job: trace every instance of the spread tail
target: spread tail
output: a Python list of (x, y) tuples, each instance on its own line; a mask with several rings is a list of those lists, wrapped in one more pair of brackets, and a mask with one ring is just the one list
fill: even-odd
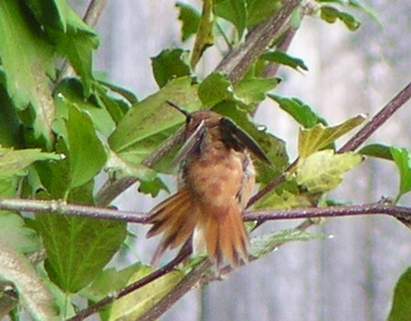
[(157, 250), (152, 260), (156, 262), (167, 249), (173, 249), (185, 243), (191, 236), (197, 222), (198, 216), (197, 206), (193, 202), (190, 194), (186, 189), (182, 189), (175, 194), (158, 205), (151, 211), (149, 223), (153, 224), (147, 235), (148, 238), (163, 233), (163, 237)]
[(242, 218), (242, 213), (240, 207), (236, 204), (231, 205), (233, 206), (208, 208), (202, 209), (199, 230), (205, 240), (208, 254), (220, 267), (223, 261), (224, 262), (236, 267), (243, 262), (248, 262), (248, 238)]

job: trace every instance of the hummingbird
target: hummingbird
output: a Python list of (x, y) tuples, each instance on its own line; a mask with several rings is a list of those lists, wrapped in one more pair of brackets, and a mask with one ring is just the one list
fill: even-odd
[(194, 250), (198, 249), (205, 250), (212, 261), (220, 267), (223, 262), (232, 266), (237, 266), (248, 261), (248, 249), (249, 245), (248, 236), (242, 218), (244, 210), (254, 190), (255, 182), (255, 169), (253, 165), (252, 155), (266, 162), (270, 163), (267, 157), (255, 141), (231, 120), (213, 111), (201, 111), (189, 113), (170, 101), (166, 102), (187, 117), (184, 132), (184, 144), (177, 159), (180, 164), (180, 174), (182, 183), (177, 192), (153, 208), (150, 213), (149, 221), (152, 225), (146, 236), (151, 237), (159, 234), (163, 235), (155, 256), (161, 255), (165, 250), (179, 247), (192, 239)]

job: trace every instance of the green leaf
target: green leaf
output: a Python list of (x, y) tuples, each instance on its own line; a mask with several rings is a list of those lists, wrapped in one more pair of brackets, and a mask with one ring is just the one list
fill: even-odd
[(278, 0), (246, 0), (248, 14), (247, 17), (247, 27), (252, 27), (266, 20), (272, 16), (281, 8), (282, 3)]
[(393, 160), (393, 157), (391, 151), (391, 147), (386, 145), (380, 144), (370, 144), (365, 146), (358, 151), (358, 153), (363, 155), (366, 156), (384, 159), (389, 160)]
[(179, 10), (179, 14), (178, 19), (182, 22), (181, 34), (183, 43), (189, 38), (196, 33), (199, 27), (200, 23), (201, 14), (193, 7), (191, 5), (180, 2), (176, 2), (176, 6)]
[(170, 192), (167, 186), (160, 178), (157, 177), (151, 181), (142, 181), (139, 186), (138, 191), (145, 194), (149, 194), (153, 197), (157, 196), (161, 190), (166, 190), (164, 191)]
[(12, 282), (16, 289), (17, 289), (20, 301), (30, 314), (33, 319), (37, 321), (49, 321), (58, 320), (57, 314), (54, 308), (52, 297), (47, 289), (37, 274), (34, 268), (24, 256), (11, 249), (5, 243), (0, 243), (1, 250), (0, 255), (0, 279)]
[(95, 176), (102, 169), (105, 164), (107, 159), (106, 152), (101, 142), (97, 136), (93, 123), (89, 115), (85, 112), (79, 110), (74, 104), (70, 104), (69, 109), (69, 115), (67, 123), (68, 142), (69, 150), (69, 155), (71, 174), (71, 187), (77, 187), (83, 185)]
[(285, 230), (275, 233), (271, 233), (267, 234), (257, 237), (251, 238), (251, 246), (250, 253), (254, 258), (259, 258), (268, 254), (272, 252), (279, 246), (285, 243), (296, 241), (307, 241), (317, 239), (324, 239), (324, 234), (313, 234), (306, 231), (295, 229)]
[(411, 314), (411, 268), (408, 268), (401, 276), (395, 287), (394, 294), (392, 306), (387, 321), (409, 321)]
[(14, 213), (2, 211), (0, 213), (0, 242), (10, 248), (15, 250), (17, 252), (24, 254), (31, 253), (40, 250), (40, 241), (35, 232), (35, 231), (25, 226), (23, 218), (18, 215)]
[(52, 153), (44, 153), (39, 149), (29, 149), (15, 150), (8, 148), (4, 148), (0, 146), (0, 179), (16, 176), (22, 176), (27, 175), (27, 167), (33, 163), (37, 161), (54, 160), (60, 160), (62, 156)]
[[(139, 289), (117, 300), (108, 308), (104, 311), (103, 318), (106, 321), (124, 320), (122, 321), (136, 320), (153, 307), (177, 285), (182, 279), (184, 274), (177, 270), (171, 272)], [(134, 265), (126, 269), (118, 272), (111, 269), (103, 272), (87, 292), (93, 295), (94, 299), (100, 299), (118, 289), (120, 284), (128, 285), (139, 280), (152, 272), (153, 268), (142, 265)]]
[[(51, 42), (55, 45), (57, 50), (60, 54), (68, 59), (75, 70), (81, 77), (85, 86), (85, 90), (86, 96), (90, 96), (94, 80), (92, 73), (92, 51), (98, 47), (99, 43), (98, 37), (94, 30), (85, 23), (68, 4), (65, 0), (42, 0), (40, 5), (38, 0), (28, 0), (28, 4), (33, 10), (34, 15), (39, 22), (43, 25), (45, 30), (48, 34)], [(58, 7), (59, 19), (64, 28), (62, 28), (58, 25), (48, 18), (50, 14), (50, 8)]]
[[(107, 137), (115, 130), (115, 123), (110, 113), (106, 108), (99, 106), (94, 95), (87, 98), (84, 94), (84, 88), (78, 79), (71, 78), (63, 80), (55, 90), (56, 94), (55, 100), (58, 110), (56, 117), (60, 117), (66, 119), (67, 121), (70, 108), (70, 106), (75, 105), (80, 110), (85, 112), (90, 115), (90, 117), (97, 131)], [(106, 100), (104, 91), (99, 91), (99, 97), (103, 99), (103, 103), (108, 103), (109, 97)]]
[(235, 124), (242, 129), (255, 140), (265, 153), (268, 158), (271, 162), (270, 166), (261, 160), (255, 160), (254, 164), (257, 170), (257, 181), (263, 184), (263, 185), (268, 183), (282, 172), (288, 165), (288, 156), (286, 152), (284, 141), (269, 133), (268, 133), (266, 129), (262, 129), (251, 120), (246, 111), (240, 109), (232, 102), (223, 102), (214, 107), (213, 110), (223, 115), (228, 117), (235, 122)]
[(362, 157), (358, 154), (353, 153), (335, 154), (333, 150), (324, 150), (316, 152), (298, 163), (296, 173), (296, 180), (299, 185), (303, 186), (311, 193), (323, 193), (334, 189), (342, 182), (344, 174), (362, 162)]
[(332, 127), (326, 127), (320, 123), (315, 126), (316, 127), (305, 129), (300, 129), (299, 136), (298, 149), (300, 158), (305, 158), (315, 152), (324, 148), (342, 136), (361, 124), (362, 124), (365, 119), (364, 115), (358, 115), (358, 116), (351, 118), (340, 124)]
[(343, 22), (350, 31), (354, 31), (358, 29), (360, 27), (360, 23), (356, 18), (349, 14), (345, 12), (343, 12), (339, 10), (334, 7), (328, 6), (322, 6), (320, 10), (321, 10), (321, 14), (320, 15), (323, 20), (329, 23), (334, 23), (337, 19)]
[[(42, 215), (40, 214), (36, 216), (37, 227), (42, 237), (45, 248), (47, 252), (47, 259), (45, 263), (45, 267), (51, 280), (65, 292), (76, 293), (93, 281), (102, 268), (110, 261), (113, 256), (120, 248), (126, 236), (127, 231), (125, 223), (105, 220), (100, 220), (60, 215)], [(71, 191), (68, 198), (68, 202), (87, 205), (94, 205), (92, 197), (94, 181)], [(53, 194), (47, 198), (56, 198)]]
[(234, 86), (235, 96), (242, 102), (247, 105), (257, 104), (263, 101), (266, 97), (268, 92), (274, 89), (279, 83), (279, 79), (275, 78), (246, 78)]
[(294, 194), (286, 190), (285, 191), (270, 193), (268, 194), (260, 200), (259, 199), (258, 203), (252, 208), (258, 210), (268, 210), (285, 209), (289, 209), (303, 207), (310, 207), (312, 204), (306, 196), (302, 195)]
[(270, 61), (270, 62), (283, 65), (288, 66), (296, 70), (299, 70), (299, 68), (303, 70), (308, 71), (308, 67), (307, 67), (302, 59), (294, 57), (284, 52), (280, 51), (269, 51), (262, 55), (261, 58), (263, 60)]
[(201, 57), (204, 52), (208, 47), (212, 46), (214, 42), (213, 29), (214, 22), (213, 9), (212, 4), (213, 6), (213, 0), (203, 0), (203, 6), (202, 13), (194, 45), (192, 52), (191, 61), (191, 67), (194, 69)]
[(161, 143), (174, 134), (177, 129), (182, 125), (185, 120), (183, 115), (168, 105), (165, 101), (169, 100), (181, 106), (189, 112), (199, 110), (201, 105), (197, 93), (197, 86), (193, 85), (190, 77), (182, 77), (171, 81), (159, 91), (133, 106), (120, 122), (114, 132), (109, 138), (109, 144), (112, 150), (116, 153), (118, 157), (135, 165), (140, 165), (143, 160), (159, 147)]
[(241, 38), (246, 26), (247, 20), (247, 15), (246, 0), (215, 0), (214, 8), (214, 12), (216, 15), (229, 21), (237, 28), (239, 40)]
[(198, 91), (198, 95), (201, 101), (204, 106), (211, 107), (224, 100), (232, 99), (234, 94), (234, 90), (230, 81), (227, 76), (220, 73), (213, 73), (206, 77), (200, 85)]
[[(52, 139), (51, 131), (51, 127), (54, 115), (54, 105), (51, 96), (49, 85), (48, 75), (53, 75), (54, 71), (54, 52), (52, 46), (47, 43), (44, 36), (25, 14), (20, 2), (13, 0), (4, 0), (0, 2), (0, 58), (6, 77), (7, 90), (18, 111), (26, 110), (26, 117), (24, 117), (26, 125), (34, 128), (34, 138), (37, 139), (41, 138), (46, 145), (50, 147)], [(30, 110), (27, 108), (30, 104)]]
[(397, 200), (398, 201), (401, 196), (411, 191), (411, 156), (408, 150), (404, 148), (391, 147), (390, 150), (394, 161), (399, 171), (400, 175), (400, 185)]
[(170, 80), (184, 76), (187, 76), (191, 74), (191, 68), (187, 62), (188, 54), (187, 50), (180, 49), (168, 49), (164, 50), (157, 56), (151, 59), (154, 77), (156, 81), (160, 88), (166, 85)]
[(65, 15), (66, 5), (65, 0), (27, 0), (26, 3), (32, 11), (37, 18), (40, 23), (48, 25), (61, 30), (65, 32), (67, 27), (66, 22), (66, 13)]
[(327, 126), (327, 123), (324, 118), (323, 118), (313, 111), (312, 107), (302, 102), (302, 101), (295, 97), (291, 98), (281, 97), (281, 96), (269, 94), (268, 96), (276, 102), (277, 102), (280, 108), (286, 112), (305, 128), (311, 128), (315, 126), (320, 123)]

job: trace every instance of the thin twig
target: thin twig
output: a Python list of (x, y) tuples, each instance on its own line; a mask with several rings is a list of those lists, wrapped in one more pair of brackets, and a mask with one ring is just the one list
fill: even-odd
[(133, 292), (158, 279), (172, 271), (181, 263), (191, 254), (191, 248), (187, 242), (178, 255), (166, 265), (133, 283), (116, 293), (108, 296), (104, 298), (98, 302), (80, 311), (74, 316), (65, 321), (79, 321), (83, 320), (89, 316), (99, 311), (108, 305), (121, 298)]
[[(45, 215), (51, 213), (62, 215), (85, 217), (96, 219), (114, 220), (132, 223), (148, 224), (148, 213), (122, 211), (111, 209), (69, 204), (61, 201), (26, 200), (22, 199), (0, 199), (0, 210), (19, 211), (24, 211), (37, 213)], [(253, 211), (247, 211), (244, 216), (244, 221), (258, 221), (263, 222), (269, 220), (284, 220), (323, 217), (351, 216), (373, 214), (384, 214), (393, 216), (402, 219), (406, 219), (411, 217), (411, 207), (394, 206), (389, 204), (373, 203), (371, 204), (318, 208), (299, 208), (283, 210)]]
[(361, 145), (378, 129), (401, 107), (411, 98), (411, 82), (402, 90), (386, 105), (382, 109), (356, 134), (343, 146), (339, 149), (339, 153), (354, 151)]

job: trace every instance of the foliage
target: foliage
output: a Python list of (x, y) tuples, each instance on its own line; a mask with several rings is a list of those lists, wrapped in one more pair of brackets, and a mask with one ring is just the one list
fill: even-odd
[[(285, 182), (259, 200), (253, 207), (259, 210), (284, 209), (319, 206), (325, 194), (339, 187), (345, 175), (364, 160), (362, 155), (393, 161), (399, 170), (400, 184), (397, 200), (411, 190), (410, 152), (406, 149), (378, 144), (369, 145), (357, 152), (338, 153), (336, 140), (349, 133), (366, 120), (360, 114), (333, 126), (298, 97), (282, 97), (276, 89), (282, 80), (264, 73), (271, 66), (284, 66), (299, 72), (310, 72), (303, 59), (289, 55), (280, 48), (282, 36), (272, 40), (271, 46), (248, 64), (245, 77), (234, 82), (218, 69), (205, 75), (198, 67), (207, 48), (214, 46), (220, 48), (223, 40), (228, 50), (222, 53), (229, 59), (231, 48), (242, 48), (253, 30), (257, 30), (284, 8), (286, 2), (278, 0), (203, 0), (201, 9), (177, 1), (176, 8), (181, 27), (182, 48), (165, 48), (151, 60), (153, 76), (159, 87), (157, 91), (139, 100), (133, 92), (99, 77), (93, 70), (93, 55), (99, 44), (99, 35), (79, 17), (66, 0), (1, 0), (0, 5), (0, 198), (18, 198), (50, 201), (56, 200), (96, 207), (97, 179), (108, 175), (107, 185), (125, 178), (139, 181), (139, 192), (154, 196), (169, 188), (160, 175), (173, 173), (173, 157), (178, 151), (178, 144), (156, 164), (146, 161), (184, 125), (184, 117), (167, 105), (168, 100), (191, 112), (210, 109), (229, 118), (259, 144), (271, 164), (255, 160), (259, 189), (263, 188), (284, 173)], [(40, 214), (30, 217), (24, 212), (0, 211), (0, 318), (10, 313), (19, 321), (18, 312), (23, 307), (35, 320), (51, 320), (74, 314), (80, 299), (87, 299), (90, 305), (149, 275), (155, 269), (138, 261), (121, 270), (105, 267), (125, 244), (128, 231), (126, 222), (101, 220), (63, 215)], [(175, 269), (156, 280), (107, 306), (99, 313), (103, 320), (136, 320), (155, 307), (180, 284), (195, 267), (190, 263), (202, 261), (196, 257), (181, 270)], [(258, 107), (267, 97), (294, 120), (300, 128), (298, 139), (298, 161), (291, 166), (284, 141), (252, 120)], [(374, 14), (357, 0), (317, 0), (317, 8), (310, 14), (329, 23), (340, 21), (351, 31), (357, 30), (361, 24), (352, 14), (358, 11)], [(286, 230), (251, 239), (251, 254), (256, 258), (272, 252), (277, 246), (291, 241), (324, 238), (301, 230)], [(409, 270), (400, 280), (395, 292), (394, 303), (389, 320), (405, 320), (410, 305)], [(299, 28), (303, 11), (299, 5), (285, 27)], [(77, 75), (66, 78), (59, 67), (62, 59), (69, 62)], [(26, 257), (46, 251), (47, 258), (39, 264), (31, 262)]]

